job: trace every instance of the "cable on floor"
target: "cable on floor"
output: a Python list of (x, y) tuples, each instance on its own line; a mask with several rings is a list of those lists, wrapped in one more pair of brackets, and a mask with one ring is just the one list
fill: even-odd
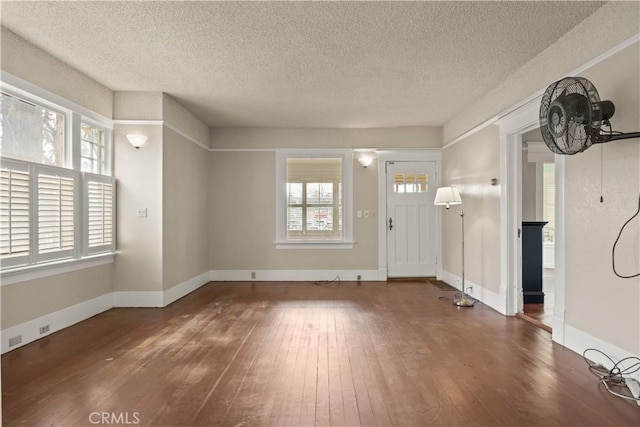
[(333, 288), (333, 286), (336, 282), (339, 288), (340, 286), (341, 281), (339, 275), (337, 275), (334, 279), (326, 281), (316, 281), (315, 280), (314, 285), (319, 286)]
[[(640, 358), (633, 356), (624, 358), (617, 362), (602, 351), (594, 348), (588, 348), (583, 353), (583, 357), (588, 366), (588, 368), (592, 373), (600, 378), (600, 381), (605, 387), (608, 392), (618, 397), (640, 403), (640, 399), (614, 390), (614, 388), (628, 388), (627, 381), (638, 381), (633, 378), (628, 376), (640, 370)], [(613, 367), (609, 369), (602, 364), (593, 362), (586, 356), (591, 352), (596, 353), (607, 358)], [(628, 362), (632, 362), (630, 366), (623, 368), (622, 365)]]

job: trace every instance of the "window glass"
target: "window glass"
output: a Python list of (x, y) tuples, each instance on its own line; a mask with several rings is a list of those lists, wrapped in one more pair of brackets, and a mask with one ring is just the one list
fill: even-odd
[(38, 105), (4, 93), (0, 93), (0, 153), (3, 157), (56, 166), (63, 166), (64, 158), (65, 134), (65, 115)]
[(341, 189), (342, 171), (342, 158), (289, 158), (286, 163), (287, 171), (287, 184), (286, 235), (287, 239), (342, 239), (342, 193)]
[(106, 173), (106, 161), (105, 132), (104, 130), (82, 122), (81, 129), (81, 146), (80, 150), (81, 164), (81, 171), (99, 174)]
[(394, 177), (394, 193), (421, 193), (429, 191), (428, 182), (428, 173), (396, 173)]

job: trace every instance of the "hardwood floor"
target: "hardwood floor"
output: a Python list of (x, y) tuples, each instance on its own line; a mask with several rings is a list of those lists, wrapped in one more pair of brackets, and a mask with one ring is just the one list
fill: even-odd
[(66, 426), (93, 425), (103, 417), (114, 424), (139, 424), (150, 426), (263, 426), (349, 425), (458, 426), (607, 425), (640, 426), (640, 408), (603, 391), (578, 354), (552, 343), (549, 333), (517, 318), (506, 318), (478, 302), (474, 308), (457, 308), (438, 297), (450, 295), (423, 281), (404, 283), (344, 283), (319, 286), (309, 283), (211, 283), (164, 309), (114, 309), (2, 356), (2, 400), (4, 425), (47, 425)]

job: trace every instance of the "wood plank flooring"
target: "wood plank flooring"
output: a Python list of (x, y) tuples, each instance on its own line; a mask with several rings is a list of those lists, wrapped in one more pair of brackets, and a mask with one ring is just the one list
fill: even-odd
[(438, 297), (450, 295), (423, 281), (391, 283), (335, 283), (321, 287), (310, 283), (211, 283), (164, 309), (114, 309), (2, 356), (2, 385), (3, 425), (8, 426), (91, 426), (105, 414), (112, 424), (138, 423), (148, 426), (324, 426), (328, 425), (473, 426), (639, 426), (640, 409), (634, 404), (615, 398), (599, 387), (597, 379), (588, 372), (581, 356), (553, 343), (549, 333), (517, 318), (506, 318), (480, 303), (472, 308), (457, 308)]

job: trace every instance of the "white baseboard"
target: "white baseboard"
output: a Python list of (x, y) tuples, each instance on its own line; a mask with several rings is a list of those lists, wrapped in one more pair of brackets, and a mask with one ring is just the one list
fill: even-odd
[[(357, 281), (359, 276), (361, 281), (387, 281), (386, 270), (373, 270), (212, 270), (210, 277), (212, 281), (309, 281), (332, 280), (338, 276), (343, 281)], [(255, 278), (252, 280), (252, 273), (255, 273)]]
[[(89, 318), (112, 308), (113, 306), (113, 293), (109, 293), (45, 315), (37, 318), (2, 330), (1, 337), (1, 350), (2, 354), (15, 349)], [(22, 340), (19, 344), (9, 347), (9, 339), (21, 335)], [(48, 325), (50, 329), (47, 333), (39, 334), (39, 328)]]
[[(467, 294), (496, 310), (505, 315), (505, 302), (499, 294), (471, 281), (465, 278), (465, 286), (467, 289)], [(437, 277), (441, 280), (456, 288), (461, 290), (462, 278), (456, 275), (443, 269), (441, 272), (441, 277)]]
[[(50, 334), (58, 331), (115, 307), (164, 307), (192, 292), (210, 281), (210, 271), (202, 274), (163, 291), (118, 291), (109, 293), (28, 321), (5, 329), (1, 331), (1, 354), (25, 345)], [(9, 348), (9, 339), (21, 335), (21, 342)], [(39, 334), (39, 328), (48, 324), (50, 329), (47, 333)]]
[(187, 280), (163, 291), (118, 291), (114, 292), (114, 307), (122, 308), (127, 307), (155, 307), (160, 308), (168, 305), (194, 291), (210, 281), (211, 272), (209, 271)]
[(185, 296), (206, 284), (210, 281), (211, 273), (208, 271), (204, 273), (163, 291), (163, 306), (166, 306)]
[[(603, 352), (616, 362), (628, 357), (640, 357), (620, 348), (615, 345), (593, 336), (570, 325), (565, 324), (564, 335), (564, 346), (572, 350), (581, 355), (586, 349), (591, 348), (597, 349)], [(610, 361), (596, 352), (589, 352), (587, 355), (589, 359), (596, 363), (600, 363), (608, 369), (612, 368)], [(634, 374), (628, 375), (633, 377), (640, 381), (640, 372), (635, 372)], [(634, 360), (621, 367), (628, 367), (634, 363)], [(587, 369), (585, 363), (585, 370)]]
[(115, 291), (113, 294), (113, 306), (118, 308), (135, 307), (139, 308), (148, 307), (163, 307), (164, 292), (160, 291)]

